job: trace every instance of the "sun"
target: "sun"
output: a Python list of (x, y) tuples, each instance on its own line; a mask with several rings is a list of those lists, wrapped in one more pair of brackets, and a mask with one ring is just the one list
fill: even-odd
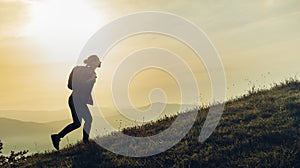
[(104, 25), (105, 21), (105, 15), (101, 10), (97, 10), (91, 5), (86, 1), (82, 0), (46, 0), (42, 1), (31, 1), (30, 14), (31, 20), (27, 27), (25, 35), (33, 37), (43, 44), (52, 53), (51, 58), (53, 60), (58, 60), (62, 61), (64, 60), (73, 59), (75, 52), (78, 53), (78, 49), (81, 49), (82, 45), (88, 40), (88, 38), (102, 26)]

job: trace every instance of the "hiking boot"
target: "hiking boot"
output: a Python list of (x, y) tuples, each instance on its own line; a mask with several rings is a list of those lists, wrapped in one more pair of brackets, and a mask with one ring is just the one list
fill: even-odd
[(52, 143), (55, 148), (55, 149), (59, 150), (59, 146), (60, 138), (58, 134), (52, 134), (51, 137)]

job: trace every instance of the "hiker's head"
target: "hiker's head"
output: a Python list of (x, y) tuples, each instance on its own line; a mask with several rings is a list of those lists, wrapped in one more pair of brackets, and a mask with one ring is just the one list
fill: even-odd
[(93, 68), (101, 67), (101, 62), (98, 56), (96, 55), (90, 55), (86, 60), (85, 58), (84, 63), (88, 66), (92, 67)]

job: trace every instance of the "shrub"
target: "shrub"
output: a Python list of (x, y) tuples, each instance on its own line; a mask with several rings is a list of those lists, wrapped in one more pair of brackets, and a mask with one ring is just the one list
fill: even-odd
[(20, 151), (16, 153), (13, 151), (12, 150), (9, 156), (6, 156), (2, 155), (3, 144), (0, 139), (0, 167), (17, 167), (23, 162), (26, 160), (26, 155), (28, 152), (28, 150)]

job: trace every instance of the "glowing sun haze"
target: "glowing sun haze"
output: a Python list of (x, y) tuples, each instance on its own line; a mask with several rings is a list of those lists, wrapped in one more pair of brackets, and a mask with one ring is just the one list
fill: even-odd
[(47, 0), (45, 1), (32, 1), (29, 10), (31, 20), (26, 27), (25, 36), (30, 36), (47, 48), (52, 55), (47, 57), (47, 58), (51, 59), (47, 61), (71, 61), (75, 59), (79, 51), (90, 36), (102, 26), (104, 25), (105, 21), (105, 14), (99, 10), (97, 10), (83, 0), (63, 0), (65, 1), (57, 0)]

